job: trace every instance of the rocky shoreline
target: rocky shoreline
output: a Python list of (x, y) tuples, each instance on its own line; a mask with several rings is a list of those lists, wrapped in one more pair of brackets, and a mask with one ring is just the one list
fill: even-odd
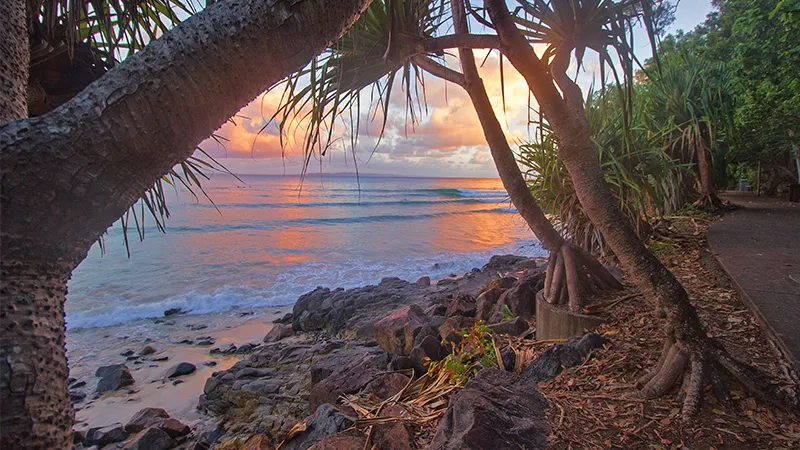
[[(443, 359), (460, 339), (460, 332), (481, 319), (495, 335), (506, 334), (534, 338), (535, 294), (544, 282), (546, 260), (505, 255), (493, 257), (483, 268), (433, 282), (425, 276), (415, 283), (388, 277), (377, 285), (345, 290), (320, 287), (300, 297), (290, 313), (279, 314), (261, 342), (217, 346), (213, 336), (207, 336), (203, 346), (210, 355), (244, 355), (240, 360), (217, 368), (207, 378), (196, 406), (200, 416), (189, 426), (169, 416), (167, 410), (151, 407), (141, 408), (124, 424), (93, 424), (75, 433), (77, 448), (184, 449), (338, 449), (363, 448), (368, 436), (352, 428), (359, 415), (340, 402), (342, 395), (367, 395), (382, 400), (390, 398), (427, 370), (426, 363)], [(504, 370), (484, 369), (454, 396), (427, 448), (435, 449), (490, 448), (489, 443), (504, 443), (505, 448), (544, 448), (546, 444), (545, 402), (536, 388), (536, 382), (556, 375), (562, 367), (578, 364), (586, 353), (604, 343), (598, 335), (589, 335), (583, 339), (554, 347), (518, 375), (514, 372), (514, 353), (501, 351)], [(144, 347), (128, 354), (130, 362), (102, 367), (94, 373), (96, 395), (135, 393), (138, 385), (126, 364), (150, 364), (160, 356), (154, 347)], [(374, 428), (368, 437), (378, 449), (411, 449), (415, 447), (401, 411), (389, 412), (394, 419)], [(196, 364), (174, 361), (161, 377), (161, 384), (199, 383)]]

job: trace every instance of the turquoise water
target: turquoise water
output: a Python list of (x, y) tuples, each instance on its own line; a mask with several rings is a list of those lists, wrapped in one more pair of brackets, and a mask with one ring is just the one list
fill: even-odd
[(299, 177), (243, 176), (243, 182), (227, 176), (216, 176), (204, 184), (216, 207), (204, 199), (196, 200), (186, 192), (171, 195), (167, 234), (160, 234), (151, 225), (142, 243), (131, 233), (130, 259), (124, 247), (121, 226), (115, 223), (105, 238), (106, 254), (96, 245), (70, 280), (67, 307), (67, 327), (73, 329), (121, 324), (139, 319), (162, 316), (165, 309), (179, 307), (194, 314), (293, 304), (298, 296), (318, 286), (353, 287), (379, 282), (382, 277), (396, 276), (412, 281), (421, 276), (446, 277), (452, 273), (461, 274), (484, 264), (492, 254), (509, 253), (536, 256), (545, 254), (510, 204), (499, 180), (380, 177), (308, 177), (299, 191)]

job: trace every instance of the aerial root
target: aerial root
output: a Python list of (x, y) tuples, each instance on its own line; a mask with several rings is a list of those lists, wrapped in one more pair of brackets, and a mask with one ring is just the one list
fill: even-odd
[(579, 247), (569, 243), (564, 243), (558, 250), (551, 252), (548, 262), (548, 266), (545, 278), (544, 297), (548, 303), (556, 305), (568, 304), (570, 311), (578, 313), (582, 311), (585, 296), (597, 294), (604, 290), (621, 289), (622, 285), (609, 271), (592, 256)]

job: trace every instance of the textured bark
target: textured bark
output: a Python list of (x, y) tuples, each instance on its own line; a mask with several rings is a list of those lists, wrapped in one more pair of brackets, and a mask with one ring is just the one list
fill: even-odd
[(0, 126), (10, 121), (23, 119), (27, 117), (27, 90), (29, 63), (29, 56), (28, 35), (26, 27), (26, 0), (3, 0), (0, 4), (0, 54)]
[(697, 156), (698, 160), (699, 184), (701, 197), (698, 203), (700, 205), (716, 207), (722, 204), (716, 194), (714, 176), (713, 177), (711, 155), (706, 149), (702, 149)]
[(68, 366), (65, 352), (64, 325), (64, 304), (69, 268), (56, 264), (27, 265), (6, 264), (5, 259), (13, 256), (3, 254), (2, 284), (0, 294), (0, 448), (62, 449), (71, 447), (72, 406), (67, 393)]
[[(662, 395), (671, 389), (692, 362), (703, 365), (690, 369), (690, 386), (696, 387), (702, 384), (706, 361), (714, 361), (752, 392), (767, 401), (785, 403), (797, 408), (796, 399), (789, 397), (774, 384), (765, 382), (769, 377), (733, 359), (719, 342), (708, 337), (705, 329), (689, 299), (687, 292), (675, 277), (644, 245), (627, 219), (618, 207), (604, 179), (601, 167), (590, 139), (591, 130), (574, 93), (578, 87), (569, 77), (551, 76), (546, 65), (538, 58), (529, 44), (517, 28), (503, 0), (485, 0), (484, 3), (501, 39), (504, 54), (525, 79), (559, 142), (559, 155), (574, 181), (576, 193), (588, 217), (601, 232), (615, 254), (644, 293), (656, 301), (667, 314), (667, 341), (658, 368), (646, 377), (643, 393), (647, 396)], [(687, 415), (695, 412), (699, 399), (694, 394), (687, 404)], [(563, 99), (553, 82), (553, 77), (565, 86), (559, 86), (566, 95)]]
[[(0, 127), (0, 207), (4, 216), (0, 228), (0, 269), (3, 279), (2, 303), (0, 313), (2, 382), (0, 388), (3, 411), (2, 448), (70, 448), (71, 411), (66, 386), (67, 368), (64, 353), (64, 328), (63, 307), (67, 278), (102, 233), (133, 204), (154, 181), (192, 153), (197, 144), (268, 87), (298, 69), (338, 37), (357, 19), (370, 0), (228, 0), (213, 4), (152, 43), (60, 107), (40, 117), (12, 122)], [(5, 411), (13, 403), (13, 412)]]

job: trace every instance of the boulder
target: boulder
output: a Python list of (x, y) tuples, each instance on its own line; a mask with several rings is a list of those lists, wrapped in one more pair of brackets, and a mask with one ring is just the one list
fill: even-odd
[(97, 393), (102, 394), (120, 389), (120, 388), (134, 384), (135, 381), (127, 367), (122, 364), (116, 364), (116, 365), (100, 367), (95, 374), (101, 378), (97, 386)]
[(186, 362), (182, 362), (171, 367), (167, 370), (165, 374), (165, 378), (172, 378), (189, 374), (193, 373), (196, 369), (196, 365)]
[(423, 286), (427, 287), (431, 285), (431, 281), (430, 277), (426, 276), (424, 276), (419, 278), (416, 282), (417, 285)]
[(391, 373), (380, 374), (368, 384), (362, 391), (373, 395), (380, 401), (383, 401), (395, 395), (408, 385), (410, 378), (398, 372), (389, 372)]
[(138, 352), (139, 356), (144, 356), (152, 354), (156, 352), (156, 350), (153, 346), (149, 345), (146, 345)]
[(476, 299), (476, 318), (481, 320), (488, 321), (493, 320), (493, 317), (498, 308), (497, 305), (504, 291), (506, 290), (498, 288), (492, 288), (482, 292)]
[(294, 332), (291, 325), (277, 324), (264, 336), (263, 342), (268, 343), (275, 342), (293, 336)]
[(137, 433), (149, 427), (156, 426), (162, 422), (165, 419), (170, 417), (166, 410), (160, 408), (146, 407), (135, 413), (124, 427), (127, 432), (132, 434)]
[(333, 435), (326, 438), (310, 447), (308, 450), (352, 450), (363, 449), (367, 438), (361, 433), (354, 430), (350, 430)]
[(180, 437), (188, 435), (191, 431), (190, 427), (187, 425), (174, 418), (165, 418), (158, 426), (159, 429), (167, 433), (171, 438), (176, 439)]
[(290, 324), (292, 323), (293, 315), (291, 312), (285, 314), (279, 318), (273, 320), (273, 323), (278, 324)]
[(413, 441), (413, 435), (404, 423), (399, 421), (375, 426), (373, 430), (372, 445), (376, 448), (382, 450), (414, 450)]
[(448, 352), (441, 343), (439, 337), (427, 336), (412, 349), (410, 356), (415, 375), (420, 376), (428, 372), (426, 364), (429, 361), (439, 361), (446, 357)]
[(528, 260), (528, 258), (514, 255), (495, 255), (491, 257), (489, 262), (482, 267), (482, 271), (502, 272), (503, 271), (509, 270), (519, 263)]
[(428, 448), (432, 450), (523, 449), (533, 450), (547, 448), (548, 427), (545, 417), (546, 401), (539, 392), (536, 382), (499, 369), (483, 369), (461, 390), (455, 393), (451, 398), (449, 407), (440, 422), (434, 438)]
[(477, 319), (460, 316), (454, 316), (448, 318), (438, 329), (440, 337), (444, 340), (449, 340), (452, 338), (452, 334), (472, 327), (475, 323)]
[(273, 450), (274, 447), (270, 444), (270, 438), (263, 434), (257, 434), (250, 437), (240, 448), (240, 450)]
[(567, 342), (562, 344), (556, 344), (549, 347), (531, 364), (524, 371), (521, 377), (537, 382), (553, 378), (559, 374), (564, 367), (570, 367), (578, 365), (583, 362), (583, 358), (587, 356), (591, 350), (602, 348), (608, 341), (597, 333), (590, 333), (585, 335), (579, 340), (574, 338)]
[(164, 311), (164, 316), (167, 317), (180, 314), (184, 314), (187, 312), (179, 308), (171, 308)]
[(485, 284), (481, 289), (479, 293), (480, 294), (493, 289), (497, 289), (501, 291), (507, 290), (513, 286), (517, 282), (517, 278), (509, 276), (506, 276), (493, 280)]
[(326, 403), (335, 404), (341, 395), (358, 393), (375, 378), (378, 373), (385, 372), (388, 368), (390, 359), (388, 355), (379, 349), (367, 348), (357, 356), (351, 359), (349, 363), (312, 387), (309, 396), (310, 412), (314, 412), (318, 406)]
[(314, 413), (306, 419), (306, 430), (297, 434), (290, 440), (286, 442), (282, 448), (284, 450), (304, 450), (328, 437), (352, 427), (353, 422), (333, 406), (330, 404), (323, 404), (318, 407)]
[(390, 353), (401, 355), (409, 355), (415, 343), (415, 339), (422, 333), (429, 334), (437, 333), (430, 327), (428, 318), (417, 304), (413, 304), (398, 309), (374, 324), (374, 332), (375, 338), (382, 349)]
[(488, 327), (494, 334), (506, 334), (514, 336), (518, 336), (526, 332), (529, 328), (528, 322), (520, 317), (515, 317), (517, 318), (498, 323), (489, 325)]
[(476, 299), (472, 296), (463, 292), (459, 292), (453, 299), (448, 302), (446, 315), (449, 317), (456, 316), (475, 317), (477, 308)]
[(513, 314), (527, 319), (535, 316), (536, 310), (536, 294), (543, 286), (545, 276), (545, 272), (541, 270), (531, 270), (521, 277), (511, 288), (504, 292), (498, 303), (495, 318), (499, 315), (500, 309), (503, 305), (507, 305)]
[(165, 432), (157, 428), (147, 428), (137, 433), (122, 449), (133, 450), (167, 450), (174, 445), (173, 439)]
[(96, 445), (100, 447), (109, 444), (123, 441), (130, 435), (119, 422), (108, 426), (90, 428), (86, 434), (86, 443), (90, 445)]

